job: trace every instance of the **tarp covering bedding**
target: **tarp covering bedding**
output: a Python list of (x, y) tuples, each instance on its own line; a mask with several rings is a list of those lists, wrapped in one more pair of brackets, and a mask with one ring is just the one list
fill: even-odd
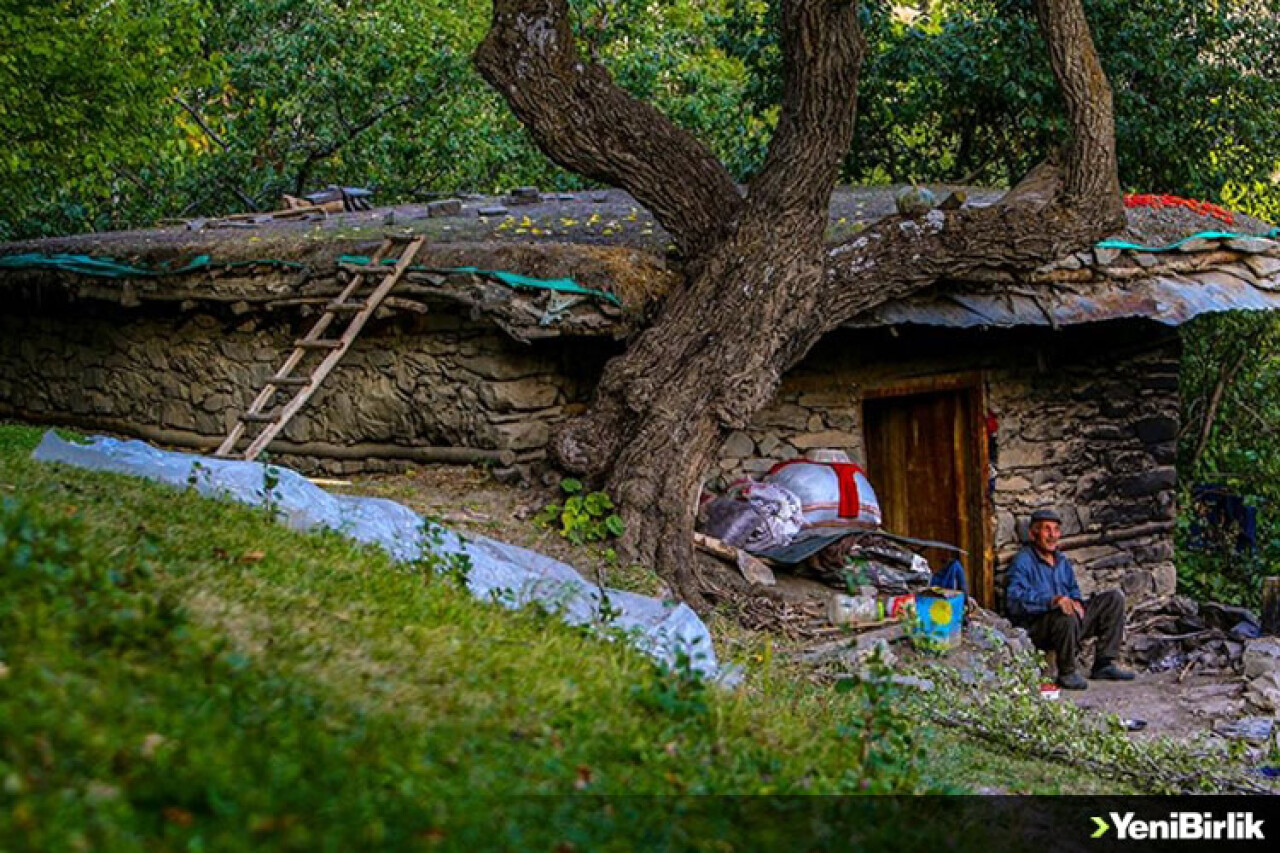
[[(56, 462), (86, 469), (122, 473), (198, 490), (200, 494), (261, 506), (269, 501), (286, 525), (299, 531), (328, 527), (360, 542), (379, 545), (401, 562), (418, 558), (424, 543), (424, 519), (405, 506), (386, 499), (329, 494), (294, 471), (277, 466), (159, 450), (143, 442), (96, 436), (83, 445), (65, 441), (49, 430), (32, 455), (37, 461)], [(425, 543), (442, 556), (466, 552), (472, 560), (467, 584), (474, 597), (513, 608), (537, 602), (570, 624), (590, 624), (601, 620), (602, 591), (568, 565), (532, 551), (477, 535), (461, 537), (446, 529), (437, 544), (434, 539)], [(713, 677), (718, 669), (708, 630), (698, 616), (684, 603), (671, 603), (629, 592), (607, 589), (608, 609), (617, 615), (607, 623), (627, 635), (641, 650), (664, 663), (676, 665), (678, 656), (686, 655), (692, 670)]]

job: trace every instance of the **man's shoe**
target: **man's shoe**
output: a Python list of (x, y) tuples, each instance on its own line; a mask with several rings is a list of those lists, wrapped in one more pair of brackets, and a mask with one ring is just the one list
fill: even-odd
[(1094, 680), (1127, 681), (1134, 680), (1135, 676), (1133, 672), (1123, 669), (1113, 663), (1109, 663), (1102, 667), (1094, 669), (1090, 674), (1090, 678)]
[(1075, 672), (1071, 672), (1058, 675), (1056, 682), (1060, 687), (1069, 690), (1084, 690), (1088, 688), (1088, 683), (1082, 676)]

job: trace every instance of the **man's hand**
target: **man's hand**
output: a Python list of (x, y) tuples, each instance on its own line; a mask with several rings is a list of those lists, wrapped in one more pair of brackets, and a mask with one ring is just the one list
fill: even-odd
[(1080, 619), (1084, 618), (1085, 612), (1082, 603), (1067, 596), (1058, 596), (1051, 601), (1051, 606), (1059, 610), (1066, 615), (1073, 616)]

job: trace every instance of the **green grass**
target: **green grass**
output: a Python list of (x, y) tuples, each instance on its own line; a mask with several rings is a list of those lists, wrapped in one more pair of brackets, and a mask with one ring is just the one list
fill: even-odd
[[(461, 848), (482, 847), (595, 849), (622, 829), (629, 837), (673, 831), (652, 800), (610, 800), (598, 809), (580, 795), (872, 793), (927, 790), (1098, 791), (1106, 784), (1082, 772), (1015, 757), (928, 728), (900, 714), (902, 695), (869, 685), (841, 693), (773, 655), (770, 637), (717, 627), (719, 649), (750, 667), (745, 683), (732, 692), (657, 666), (624, 643), (607, 641), (535, 610), (511, 611), (472, 599), (453, 582), (331, 533), (303, 535), (278, 526), (263, 510), (212, 500), (157, 484), (29, 461), (41, 430), (0, 424), (0, 848), (56, 850)], [(746, 833), (746, 820), (719, 824), (716, 833)], [(748, 838), (765, 846), (757, 824)]]
[(32, 849), (223, 849), (251, 844), (282, 849), (351, 849), (375, 845), (401, 846), (505, 832), (535, 846), (550, 846), (577, 825), (526, 821), (529, 794), (817, 793), (912, 790), (919, 784), (905, 752), (880, 748), (875, 733), (851, 729), (857, 698), (801, 682), (729, 693), (658, 667), (622, 643), (607, 643), (538, 612), (513, 612), (472, 600), (453, 585), (336, 536), (293, 534), (256, 510), (138, 480), (29, 462), (39, 430), (0, 426), (0, 661), (0, 837)]

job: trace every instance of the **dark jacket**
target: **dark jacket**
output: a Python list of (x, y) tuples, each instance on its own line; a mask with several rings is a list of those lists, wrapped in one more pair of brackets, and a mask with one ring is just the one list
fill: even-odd
[(1012, 622), (1023, 624), (1049, 611), (1054, 598), (1064, 595), (1076, 600), (1083, 599), (1071, 564), (1061, 551), (1055, 552), (1053, 566), (1046, 564), (1031, 546), (1024, 546), (1010, 564), (1009, 577), (1006, 593), (1007, 610)]

